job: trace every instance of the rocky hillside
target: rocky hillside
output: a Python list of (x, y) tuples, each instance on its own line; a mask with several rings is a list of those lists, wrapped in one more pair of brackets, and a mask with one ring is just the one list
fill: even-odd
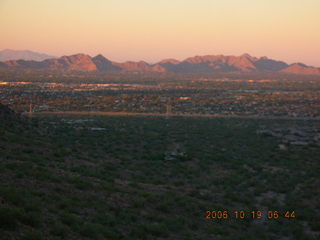
[(16, 117), (16, 115), (11, 109), (4, 105), (0, 103), (0, 117), (1, 121), (8, 120)]
[(19, 125), (20, 119), (19, 115), (6, 106), (0, 103), (0, 129), (3, 128), (11, 127), (16, 126), (16, 127)]

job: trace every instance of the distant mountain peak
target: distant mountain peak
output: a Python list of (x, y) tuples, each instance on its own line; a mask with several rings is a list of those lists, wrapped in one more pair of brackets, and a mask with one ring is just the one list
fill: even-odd
[(109, 60), (101, 54), (99, 54), (94, 57), (93, 58), (93, 59), (102, 60)]
[(71, 59), (82, 59), (86, 58), (84, 59), (92, 58), (88, 55), (83, 53), (79, 53), (75, 54), (68, 56), (65, 55), (60, 58)]
[(0, 61), (19, 60), (27, 60), (42, 61), (46, 59), (54, 58), (54, 56), (52, 56), (42, 53), (40, 53), (28, 50), (19, 50), (5, 49), (1, 51), (0, 52)]
[(98, 71), (105, 72), (119, 71), (122, 69), (118, 66), (117, 66), (108, 59), (103, 56), (102, 54), (98, 54), (98, 55), (92, 58), (92, 60), (96, 66)]
[(177, 60), (172, 58), (169, 58), (167, 59), (162, 60), (158, 63), (161, 64), (169, 63), (174, 64), (178, 64), (181, 62)]
[(308, 67), (308, 66), (302, 63), (299, 62), (291, 64), (291, 66), (294, 66), (305, 67), (303, 68), (307, 67)]
[(282, 72), (294, 74), (298, 74), (315, 75), (320, 75), (320, 68), (316, 68), (314, 67), (308, 66), (302, 63), (293, 63), (286, 68), (282, 70)]
[(253, 58), (252, 57), (250, 54), (246, 53), (242, 54), (241, 57)]

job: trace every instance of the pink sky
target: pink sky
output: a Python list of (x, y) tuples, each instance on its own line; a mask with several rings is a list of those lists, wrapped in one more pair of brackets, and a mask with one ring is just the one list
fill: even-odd
[(81, 52), (93, 55), (100, 53), (115, 61), (134, 60), (143, 60), (154, 62), (164, 58), (176, 58), (180, 60), (190, 56), (212, 54), (239, 55), (246, 53), (256, 56), (265, 56), (289, 62), (303, 62), (310, 65), (320, 66), (320, 0), (176, 0), (163, 0), (159, 1), (139, 0), (110, 0), (106, 1), (98, 0), (30, 0), (26, 1), (16, 0), (0, 0), (0, 26), (1, 32), (0, 49), (27, 49), (57, 56), (68, 55)]

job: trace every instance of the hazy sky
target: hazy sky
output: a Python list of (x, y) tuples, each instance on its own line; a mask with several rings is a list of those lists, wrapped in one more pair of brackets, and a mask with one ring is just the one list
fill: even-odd
[(92, 55), (100, 53), (113, 60), (119, 61), (128, 60), (144, 60), (152, 62), (165, 58), (176, 58), (181, 60), (187, 57), (196, 55), (213, 54), (239, 55), (243, 53), (249, 53), (255, 56), (267, 56), (277, 59), (284, 60), (290, 63), (299, 61), (312, 65), (320, 66), (320, 0), (0, 0), (0, 49), (27, 49), (46, 53), (57, 56), (66, 55), (83, 52)]

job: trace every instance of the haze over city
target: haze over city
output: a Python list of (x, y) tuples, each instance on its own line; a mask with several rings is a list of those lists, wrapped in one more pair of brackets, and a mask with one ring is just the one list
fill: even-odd
[(16, 0), (1, 0), (0, 5), (0, 26), (2, 33), (0, 41), (0, 49), (26, 49), (46, 53), (54, 56), (69, 55), (82, 52), (93, 56), (100, 53), (116, 61), (135, 60), (144, 60), (152, 63), (165, 58), (175, 58), (179, 60), (196, 55), (216, 54), (239, 55), (246, 52), (256, 56), (267, 56), (271, 58), (280, 59), (289, 63), (298, 62), (303, 62), (310, 65), (320, 66), (320, 32), (318, 31), (320, 19), (318, 12), (320, 8), (320, 2), (316, 0), (263, 0), (259, 1), (247, 0), (228, 0), (224, 1), (210, 0), (174, 0), (152, 1), (140, 0), (134, 1), (126, 0), (118, 1), (112, 0), (108, 1), (68, 0), (70, 1), (54, 0), (43, 1), (37, 0), (22, 1)]

